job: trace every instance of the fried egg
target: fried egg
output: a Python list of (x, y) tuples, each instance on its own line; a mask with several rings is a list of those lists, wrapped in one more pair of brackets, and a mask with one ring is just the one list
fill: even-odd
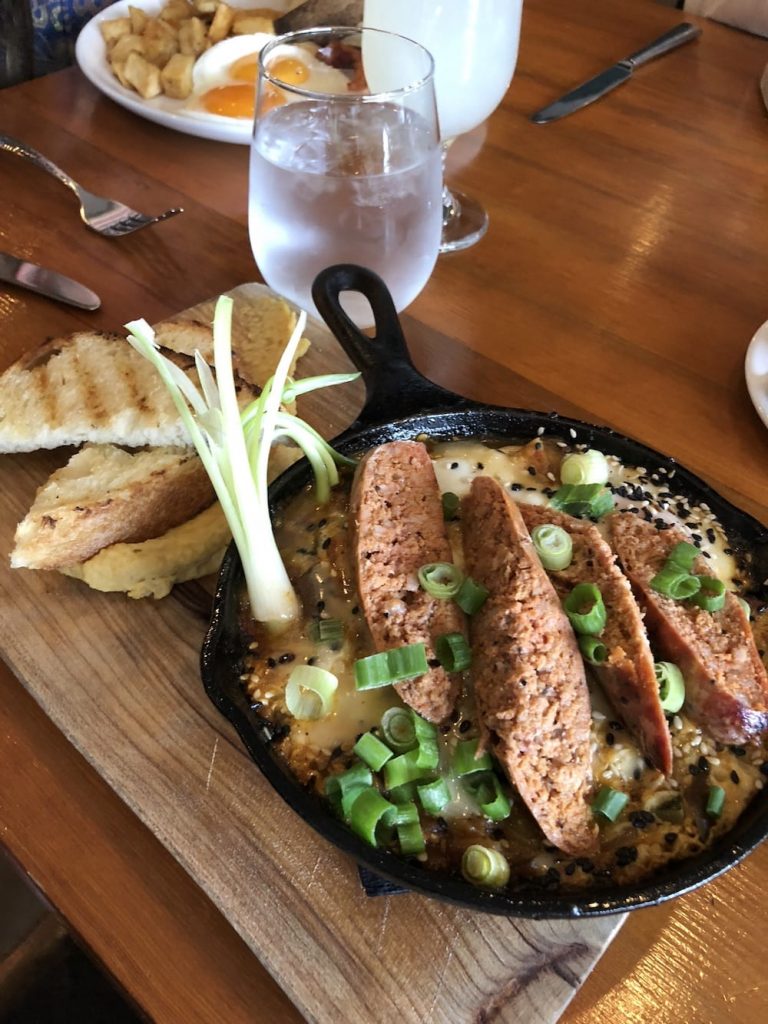
[[(188, 106), (200, 112), (227, 117), (253, 119), (255, 104), (255, 85), (258, 75), (258, 59), (262, 48), (276, 37), (263, 33), (226, 38), (200, 55), (193, 68), (193, 94)], [(269, 72), (276, 79), (312, 92), (334, 93), (346, 91), (349, 78), (343, 72), (318, 60), (307, 47), (285, 44), (275, 48), (270, 59)], [(262, 109), (266, 110), (287, 101), (291, 97), (268, 83)]]

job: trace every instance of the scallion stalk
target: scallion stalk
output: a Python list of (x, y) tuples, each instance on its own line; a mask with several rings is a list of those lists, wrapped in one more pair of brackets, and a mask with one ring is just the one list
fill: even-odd
[(575, 517), (598, 519), (610, 512), (614, 504), (613, 494), (608, 488), (600, 484), (570, 485), (566, 484), (558, 489), (550, 500), (550, 505), (555, 508)]
[(607, 619), (607, 614), (600, 590), (595, 584), (587, 583), (580, 583), (573, 588), (564, 601), (563, 607), (576, 633), (584, 635), (599, 636), (605, 627)]
[(464, 578), (464, 580), (455, 598), (456, 603), (467, 615), (472, 615), (479, 611), (489, 596), (489, 591), (481, 584), (475, 581), (470, 577)]
[(370, 732), (366, 732), (358, 739), (353, 747), (353, 752), (374, 771), (379, 771), (393, 756), (393, 752), (389, 747)]
[(650, 587), (661, 595), (677, 601), (688, 599), (698, 592), (701, 586), (699, 578), (678, 567), (675, 563), (666, 563), (664, 567), (650, 580)]
[(500, 888), (506, 885), (510, 876), (510, 867), (508, 861), (500, 851), (474, 843), (466, 848), (462, 858), (461, 869), (463, 877), (473, 885), (491, 888)]
[(659, 689), (659, 696), (662, 709), (669, 714), (674, 714), (681, 710), (685, 701), (686, 692), (684, 678), (680, 670), (675, 664), (667, 662), (655, 662), (654, 670)]
[(413, 717), (411, 710), (403, 707), (391, 707), (382, 715), (381, 726), (384, 739), (391, 749), (398, 753), (403, 753), (416, 747), (418, 742)]
[(417, 576), (422, 589), (431, 596), (439, 600), (449, 600), (457, 595), (464, 579), (463, 575), (459, 569), (451, 563), (444, 562), (426, 564), (419, 568)]
[(560, 527), (552, 524), (542, 524), (531, 530), (531, 539), (543, 567), (549, 571), (559, 571), (566, 568), (571, 564), (573, 547), (571, 538), (567, 531)]
[(460, 632), (440, 635), (435, 641), (435, 654), (442, 665), (448, 673), (463, 671), (469, 668), (471, 664), (471, 650), (464, 636)]
[(717, 785), (711, 785), (708, 790), (707, 801), (705, 809), (707, 816), (715, 819), (720, 817), (724, 808), (725, 798), (725, 790), (721, 787)]
[(577, 637), (578, 645), (582, 655), (587, 662), (593, 665), (599, 665), (604, 663), (607, 659), (608, 654), (606, 645), (596, 637), (587, 635), (581, 635)]
[(357, 660), (354, 665), (355, 685), (358, 690), (378, 688), (422, 675), (428, 671), (425, 643), (416, 643), (388, 650)]
[(334, 696), (338, 686), (338, 678), (333, 674), (317, 666), (299, 665), (292, 670), (286, 685), (284, 698), (287, 709), (292, 716), (300, 720), (317, 720), (329, 714), (332, 708)]
[(418, 750), (414, 749), (391, 759), (384, 766), (384, 784), (387, 791), (399, 790), (402, 786), (424, 778), (426, 773), (424, 768), (417, 764)]
[(381, 825), (392, 826), (397, 814), (397, 808), (383, 797), (374, 786), (362, 789), (352, 804), (349, 815), (349, 822), (353, 831), (371, 845), (375, 847), (377, 843), (376, 830)]
[(455, 519), (460, 506), (460, 501), (459, 496), (452, 492), (444, 492), (441, 499), (444, 521), (452, 521)]
[(602, 817), (606, 820), (612, 822), (616, 820), (628, 802), (629, 796), (623, 792), (604, 785), (599, 791), (592, 805), (593, 813)]
[(318, 645), (327, 644), (339, 643), (343, 640), (344, 634), (344, 628), (341, 620), (333, 618), (326, 619), (318, 619), (312, 622), (309, 629), (309, 633), (312, 640)]
[(584, 452), (567, 454), (562, 461), (560, 471), (561, 482), (566, 485), (603, 485), (608, 481), (610, 472), (607, 460), (604, 454), (597, 450), (591, 449)]
[(459, 778), (481, 771), (489, 771), (493, 768), (490, 755), (486, 752), (477, 758), (477, 748), (480, 741), (476, 738), (467, 740), (459, 741), (454, 749), (452, 761), (452, 769), (455, 776)]
[(691, 598), (692, 603), (711, 613), (722, 610), (726, 600), (726, 591), (723, 582), (717, 578), (706, 575), (700, 575), (696, 577), (700, 584), (700, 588)]
[(691, 574), (696, 558), (701, 553), (692, 543), (682, 541), (677, 543), (671, 548), (666, 560), (666, 565), (673, 564), (683, 572)]
[(412, 711), (418, 745), (416, 749), (416, 765), (426, 772), (437, 770), (439, 762), (438, 732), (436, 726)]
[(430, 782), (422, 784), (417, 784), (417, 790), (421, 804), (427, 814), (434, 816), (439, 815), (451, 799), (447, 784), (444, 779), (438, 778)]

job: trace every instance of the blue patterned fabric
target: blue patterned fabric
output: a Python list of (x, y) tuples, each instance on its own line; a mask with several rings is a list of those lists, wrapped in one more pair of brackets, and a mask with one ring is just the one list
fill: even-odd
[(35, 76), (43, 75), (69, 65), (73, 59), (75, 40), (82, 26), (96, 13), (111, 4), (115, 0), (28, 0), (31, 8), (33, 35), (33, 72)]

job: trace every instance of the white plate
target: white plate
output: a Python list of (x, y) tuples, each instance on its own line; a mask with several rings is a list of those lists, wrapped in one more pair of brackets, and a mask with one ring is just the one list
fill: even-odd
[(757, 412), (767, 427), (768, 425), (768, 320), (756, 332), (748, 348), (745, 363), (745, 373), (747, 386), (750, 397)]
[[(144, 118), (177, 131), (213, 140), (241, 144), (250, 144), (252, 125), (250, 120), (229, 118), (186, 109), (184, 101), (161, 96), (150, 100), (142, 99), (137, 93), (122, 86), (112, 72), (106, 58), (106, 48), (99, 26), (104, 21), (128, 16), (129, 5), (139, 8), (154, 16), (165, 6), (165, 0), (120, 0), (99, 13), (85, 25), (76, 42), (75, 55), (80, 69), (96, 88), (123, 107)], [(269, 0), (264, 6), (287, 10), (296, 5), (296, 0)], [(229, 6), (245, 8), (259, 6), (254, 0), (228, 0)]]

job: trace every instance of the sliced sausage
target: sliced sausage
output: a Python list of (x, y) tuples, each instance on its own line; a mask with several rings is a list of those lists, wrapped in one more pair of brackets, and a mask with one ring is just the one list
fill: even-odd
[(436, 600), (421, 589), (416, 573), (424, 564), (453, 561), (442, 509), (441, 497), (431, 460), (423, 443), (403, 441), (387, 443), (371, 450), (358, 465), (352, 489), (352, 515), (356, 534), (354, 544), (357, 587), (363, 612), (377, 652), (423, 641), (429, 661), (436, 663), (426, 674), (397, 684), (395, 688), (403, 700), (430, 722), (441, 722), (453, 712), (460, 688), (460, 676), (447, 673), (435, 660), (434, 641), (442, 634), (467, 631), (464, 615), (453, 601)]
[(488, 477), (476, 477), (462, 506), (462, 525), (467, 573), (489, 590), (489, 597), (470, 622), (473, 657), (472, 675), (477, 706), (495, 754), (550, 842), (572, 856), (595, 850), (598, 832), (586, 800), (591, 781), (590, 704), (582, 660), (570, 625), (552, 585), (535, 552), (519, 510), (500, 484)]
[(520, 509), (529, 531), (542, 524), (552, 524), (565, 530), (571, 537), (573, 545), (572, 563), (563, 570), (550, 571), (550, 577), (562, 601), (579, 582), (592, 583), (600, 589), (607, 612), (606, 626), (600, 637), (608, 652), (606, 662), (590, 666), (617, 712), (637, 739), (644, 753), (660, 771), (668, 775), (672, 769), (672, 747), (670, 733), (660, 699), (653, 659), (641, 613), (626, 577), (616, 564), (614, 553), (593, 524), (550, 508), (521, 504)]
[[(723, 610), (711, 614), (689, 601), (677, 601), (659, 594), (650, 587), (650, 581), (662, 567), (675, 544), (690, 539), (680, 528), (661, 530), (630, 513), (617, 513), (609, 517), (611, 542), (646, 612), (646, 621), (657, 653), (680, 667), (686, 682), (686, 707), (692, 718), (705, 728), (715, 740), (725, 743), (744, 743), (768, 729), (768, 677), (755, 646), (748, 620), (735, 595), (728, 592)], [(713, 576), (704, 557), (696, 558), (693, 572)]]

